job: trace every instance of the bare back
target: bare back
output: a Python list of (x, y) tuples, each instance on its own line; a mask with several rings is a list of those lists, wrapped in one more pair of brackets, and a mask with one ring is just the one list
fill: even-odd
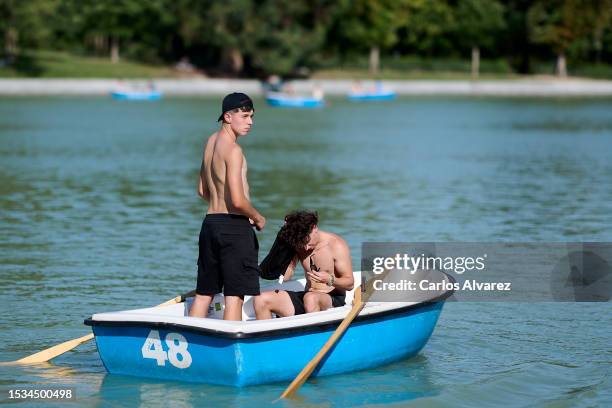
[[(201, 180), (206, 183), (209, 194), (209, 204), (207, 214), (218, 213), (237, 213), (232, 205), (228, 185), (226, 182), (227, 168), (227, 163), (231, 150), (240, 148), (235, 142), (227, 140), (219, 135), (221, 131), (211, 135), (207, 142), (204, 152), (200, 175)], [(246, 159), (242, 156), (242, 182), (245, 197), (249, 200), (249, 187), (247, 181), (247, 166)]]

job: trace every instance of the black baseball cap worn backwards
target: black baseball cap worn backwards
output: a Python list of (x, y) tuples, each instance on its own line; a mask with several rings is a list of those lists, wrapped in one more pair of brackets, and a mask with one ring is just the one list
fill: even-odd
[(234, 92), (224, 97), (222, 104), (222, 112), (217, 121), (222, 121), (224, 113), (231, 110), (244, 107), (249, 107), (253, 110), (253, 103), (250, 97), (244, 93), (240, 93)]

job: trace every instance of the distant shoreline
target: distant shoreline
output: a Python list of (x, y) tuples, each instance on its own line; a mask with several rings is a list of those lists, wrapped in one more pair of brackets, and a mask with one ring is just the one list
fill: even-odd
[[(612, 96), (612, 81), (570, 78), (566, 79), (538, 79), (482, 80), (473, 81), (463, 80), (383, 80), (384, 85), (402, 95), (484, 96), (569, 97)], [(29, 96), (96, 95), (106, 95), (116, 87), (118, 81), (111, 79), (10, 79), (2, 78), (0, 82), (0, 96)], [(216, 79), (156, 79), (155, 83), (156, 89), (168, 96), (211, 96), (222, 95), (238, 90), (254, 95), (263, 95), (261, 84), (258, 80)], [(326, 95), (344, 96), (351, 90), (352, 80), (300, 80), (291, 82), (295, 93), (310, 93), (314, 84), (318, 84), (324, 91)], [(145, 85), (149, 79), (134, 79), (125, 82)], [(363, 80), (364, 86), (374, 81)]]

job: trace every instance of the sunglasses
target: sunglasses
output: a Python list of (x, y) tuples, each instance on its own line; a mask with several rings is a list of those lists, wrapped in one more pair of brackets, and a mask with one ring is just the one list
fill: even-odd
[(311, 256), (310, 259), (310, 269), (313, 271), (319, 272), (320, 270), (320, 268), (316, 266), (316, 265), (313, 260), (313, 256)]

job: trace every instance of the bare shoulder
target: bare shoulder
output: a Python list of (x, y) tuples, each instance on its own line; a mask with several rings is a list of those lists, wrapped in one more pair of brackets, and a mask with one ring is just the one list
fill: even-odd
[(347, 243), (342, 237), (337, 234), (329, 232), (326, 232), (329, 238), (329, 244), (332, 250), (336, 253), (340, 252), (340, 253), (349, 251), (349, 247)]
[(218, 136), (218, 132), (214, 132), (209, 136), (207, 140), (207, 144), (214, 143), (216, 140)]
[(334, 272), (337, 276), (346, 277), (352, 277), (352, 263), (350, 251), (348, 244), (341, 236), (328, 232), (330, 249), (333, 255), (334, 263)]
[(244, 158), (241, 147), (237, 144), (232, 144), (230, 145), (226, 145), (223, 150), (222, 156), (224, 161), (230, 166), (241, 166), (244, 160)]
[(243, 152), (241, 146), (236, 143), (232, 144), (227, 147), (227, 155), (228, 159), (232, 160), (243, 159)]
[(214, 132), (216, 133), (211, 134), (208, 138), (205, 145), (205, 149), (206, 151), (210, 150), (216, 141), (218, 136), (218, 132)]

